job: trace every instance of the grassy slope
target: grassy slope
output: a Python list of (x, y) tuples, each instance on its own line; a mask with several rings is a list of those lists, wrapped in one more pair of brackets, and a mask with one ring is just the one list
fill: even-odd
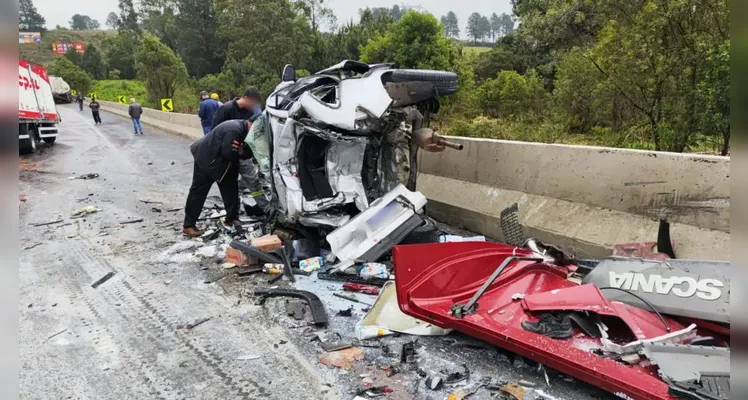
[(46, 66), (57, 57), (61, 56), (52, 52), (52, 43), (57, 41), (70, 42), (83, 42), (87, 44), (92, 44), (101, 49), (101, 43), (107, 36), (116, 34), (116, 31), (95, 30), (87, 31), (59, 30), (53, 30), (42, 33), (42, 42), (39, 44), (19, 44), (19, 58)]

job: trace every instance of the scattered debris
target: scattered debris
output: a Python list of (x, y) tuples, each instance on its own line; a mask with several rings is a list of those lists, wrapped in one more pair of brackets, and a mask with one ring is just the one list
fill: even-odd
[(23, 194), (19, 194), (19, 201), (24, 202), (28, 201), (27, 200), (27, 196)]
[(40, 242), (38, 242), (24, 248), (24, 250), (29, 250), (34, 248), (38, 246), (44, 244)]
[(316, 257), (309, 258), (299, 261), (299, 269), (305, 272), (311, 272), (319, 270), (324, 263), (324, 259), (320, 256)]
[(174, 212), (179, 211), (183, 209), (182, 207), (178, 207), (176, 208), (172, 208), (165, 210), (168, 212)]
[(438, 336), (448, 334), (451, 330), (443, 329), (415, 318), (407, 315), (402, 312), (397, 302), (397, 295), (395, 282), (391, 281), (384, 285), (379, 296), (371, 309), (363, 319), (357, 324), (355, 332), (356, 337), (360, 340), (381, 336), (388, 335), (398, 332), (412, 335), (425, 336)]
[(531, 388), (536, 386), (536, 384), (532, 382), (524, 380), (520, 380), (519, 382), (518, 380), (518, 384), (524, 387), (529, 387)]
[(347, 370), (350, 369), (355, 361), (363, 359), (365, 354), (362, 349), (355, 347), (351, 347), (349, 348), (331, 352), (322, 353), (319, 358), (319, 362), (323, 364)]
[(140, 199), (139, 201), (145, 204), (163, 204), (163, 202), (159, 201), (154, 201), (150, 200)]
[(274, 235), (266, 235), (261, 237), (252, 239), (250, 245), (261, 251), (266, 252), (279, 249), (282, 247), (282, 243), (278, 236)]
[(299, 301), (286, 301), (286, 309), (287, 315), (292, 316), (297, 320), (302, 320), (304, 316), (305, 312), (305, 307), (303, 302)]
[(87, 173), (89, 174), (85, 174), (77, 176), (69, 177), (68, 180), (72, 180), (79, 179), (84, 180), (95, 179), (99, 177), (99, 174), (97, 173)]
[(311, 292), (298, 290), (272, 289), (254, 290), (254, 295), (259, 297), (259, 304), (262, 304), (269, 297), (292, 297), (299, 298), (306, 301), (310, 308), (313, 320), (316, 325), (326, 325), (328, 322), (328, 318), (323, 304), (319, 298)]
[(121, 221), (118, 223), (122, 225), (126, 224), (129, 224), (143, 222), (144, 220), (143, 218), (139, 218), (137, 219), (122, 221)]
[(386, 279), (390, 276), (386, 266), (380, 263), (364, 263), (361, 268), (359, 274), (361, 278), (366, 279), (375, 278)]
[(212, 318), (210, 317), (206, 317), (208, 318), (199, 319), (192, 323), (185, 323), (187, 324), (177, 326), (177, 329), (182, 329), (189, 330), (194, 328), (210, 320)]
[(364, 294), (375, 295), (379, 295), (379, 288), (375, 286), (356, 283), (351, 282), (347, 282), (343, 285), (343, 289), (347, 291), (358, 292)]
[(515, 383), (505, 384), (507, 385), (502, 386), (501, 390), (506, 393), (512, 396), (516, 400), (524, 400), (525, 394), (525, 388)]
[(331, 352), (349, 348), (353, 345), (349, 342), (340, 341), (336, 341), (334, 342), (323, 342), (321, 345), (324, 350), (328, 352)]
[(161, 213), (162, 211), (161, 209), (156, 207), (152, 207), (151, 210), (152, 212)]
[(371, 306), (373, 304), (366, 302), (362, 301), (350, 296), (348, 296), (338, 293), (333, 293), (333, 296), (339, 297), (340, 298), (345, 299), (352, 302), (364, 304)]
[(79, 217), (83, 216), (87, 214), (91, 214), (99, 211), (101, 210), (94, 206), (87, 206), (73, 211), (71, 215), (71, 217)]
[(259, 359), (262, 357), (258, 355), (244, 355), (238, 357), (237, 360), (252, 360)]
[(440, 377), (431, 375), (433, 376), (428, 376), (425, 381), (425, 386), (431, 390), (439, 390), (443, 385), (443, 381)]
[(55, 337), (67, 331), (67, 328), (64, 329), (50, 336), (46, 339), (47, 341), (54, 337)]
[(336, 313), (337, 316), (350, 317), (352, 316), (353, 306), (350, 306), (348, 309), (340, 310)]
[(54, 224), (59, 223), (64, 221), (64, 219), (58, 219), (56, 220), (55, 220), (47, 222), (36, 223), (32, 224), (34, 227), (45, 226)]
[(91, 287), (95, 289), (96, 288), (110, 279), (115, 275), (115, 271), (110, 271), (98, 280), (91, 285)]
[(284, 264), (266, 263), (265, 263), (262, 268), (262, 272), (272, 275), (277, 275), (282, 274), (284, 268)]
[(400, 363), (411, 363), (415, 361), (416, 352), (415, 347), (415, 342), (408, 342), (403, 344), (401, 349), (400, 356)]

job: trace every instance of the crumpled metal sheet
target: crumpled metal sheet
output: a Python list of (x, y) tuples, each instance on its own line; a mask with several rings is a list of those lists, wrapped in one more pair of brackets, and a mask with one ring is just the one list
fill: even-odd
[(644, 345), (642, 352), (652, 363), (658, 366), (660, 376), (665, 379), (680, 382), (692, 381), (699, 382), (703, 373), (726, 376), (730, 376), (730, 350), (726, 348), (672, 344), (653, 343)]
[(364, 154), (366, 147), (366, 142), (360, 140), (356, 141), (343, 141), (331, 143), (327, 150), (326, 167), (329, 182), (334, 192), (343, 193), (347, 196), (351, 197), (357, 208), (362, 211), (366, 209), (369, 205), (363, 184), (361, 173), (363, 165)]

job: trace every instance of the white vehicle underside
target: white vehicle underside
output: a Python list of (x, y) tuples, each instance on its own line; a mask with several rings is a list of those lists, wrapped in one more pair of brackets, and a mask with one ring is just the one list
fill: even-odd
[[(284, 70), (284, 80), (268, 98), (265, 112), (254, 124), (247, 139), (273, 194), (273, 205), (286, 223), (331, 229), (341, 226), (353, 216), (367, 209), (372, 201), (379, 198), (400, 184), (407, 184), (410, 172), (409, 157), (413, 143), (423, 148), (423, 140), (418, 140), (414, 134), (421, 126), (425, 114), (438, 111), (437, 96), (455, 93), (457, 82), (456, 75), (448, 72), (393, 69), (389, 63), (371, 66), (357, 62), (346, 61), (308, 77), (297, 79)], [(443, 140), (433, 133), (429, 133), (431, 142)], [(445, 147), (436, 145), (430, 151), (441, 151)]]

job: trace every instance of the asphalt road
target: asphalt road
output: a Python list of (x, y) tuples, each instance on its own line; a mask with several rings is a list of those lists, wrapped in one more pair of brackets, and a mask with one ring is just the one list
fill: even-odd
[[(379, 345), (385, 344), (396, 354), (408, 336), (375, 340), (365, 347), (366, 357), (349, 372), (319, 364), (320, 345), (311, 341), (316, 331), (285, 315), (284, 300), (269, 300), (266, 306), (254, 305), (248, 291), (268, 285), (263, 277), (239, 278), (221, 268), (222, 256), (197, 241), (184, 239), (179, 231), (183, 214), (166, 210), (183, 206), (191, 178), (192, 166), (188, 139), (158, 132), (146, 126), (145, 136), (134, 136), (129, 120), (102, 111), (103, 124), (95, 127), (89, 111), (79, 112), (75, 106), (61, 106), (60, 136), (54, 145), (42, 145), (35, 155), (21, 156), (19, 187), (26, 200), (20, 203), (20, 310), (21, 399), (352, 399), (364, 375), (393, 388), (390, 399), (444, 399), (450, 390), (428, 391), (414, 370), (402, 365), (400, 373), (387, 378), (380, 367), (397, 359)], [(472, 383), (483, 377), (510, 382), (522, 379), (536, 382), (537, 388), (525, 398), (589, 399), (610, 397), (589, 386), (550, 371), (550, 388), (536, 365), (466, 337), (454, 334), (447, 337), (418, 339), (421, 367), (430, 371), (470, 369)], [(326, 293), (325, 298), (332, 321), (330, 329), (351, 340), (355, 322), (364, 314), (358, 304), (352, 317), (335, 317), (335, 308), (346, 308), (349, 304), (331, 303)], [(338, 287), (333, 283), (302, 279), (300, 284), (325, 292)], [(72, 211), (90, 205), (99, 211), (71, 220)], [(494, 398), (495, 393), (481, 388), (471, 399)], [(115, 275), (94, 289), (91, 284), (113, 271)], [(206, 318), (211, 319), (189, 330), (179, 327)], [(86, 180), (68, 178), (93, 173), (100, 177)], [(239, 360), (244, 356), (259, 356), (251, 360)], [(142, 222), (121, 224), (143, 218)]]

